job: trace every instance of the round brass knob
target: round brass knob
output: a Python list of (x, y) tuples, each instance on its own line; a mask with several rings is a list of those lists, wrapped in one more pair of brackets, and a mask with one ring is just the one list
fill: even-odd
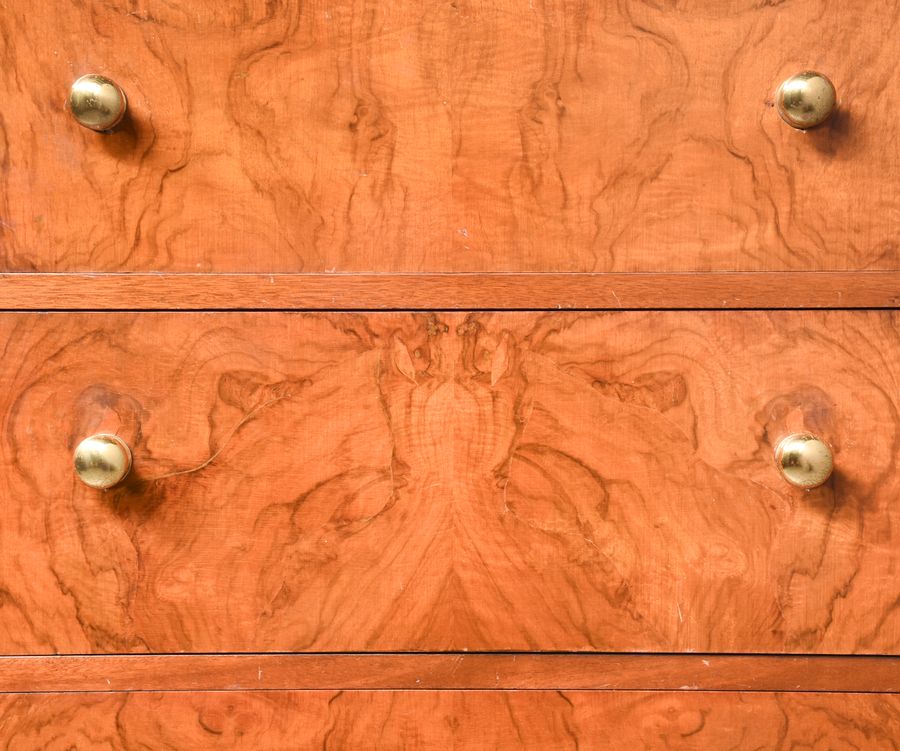
[(132, 461), (132, 453), (127, 444), (120, 437), (110, 434), (97, 434), (84, 439), (76, 448), (73, 459), (76, 473), (82, 482), (92, 488), (105, 490), (111, 488), (125, 479), (131, 469)]
[(836, 93), (834, 85), (826, 76), (815, 71), (804, 71), (785, 80), (780, 86), (776, 95), (776, 107), (781, 118), (790, 126), (799, 129), (810, 129), (823, 123), (831, 116), (836, 104)]
[(79, 78), (71, 85), (68, 102), (71, 113), (80, 124), (92, 130), (101, 132), (111, 130), (121, 121), (125, 114), (127, 106), (127, 99), (121, 88), (110, 79), (96, 74), (89, 74)]
[(831, 449), (824, 441), (813, 435), (805, 433), (790, 434), (780, 441), (775, 450), (776, 463), (784, 479), (792, 485), (806, 489), (815, 488), (825, 483), (833, 472), (833, 457)]

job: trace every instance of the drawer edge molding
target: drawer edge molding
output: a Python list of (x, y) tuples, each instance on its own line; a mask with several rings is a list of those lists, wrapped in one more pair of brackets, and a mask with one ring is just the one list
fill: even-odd
[(237, 654), (0, 656), (0, 693), (130, 691), (357, 690), (530, 690), (843, 692), (900, 693), (900, 657), (886, 656), (557, 653), (335, 653), (325, 654), (247, 653)]
[(900, 271), (808, 272), (611, 273), (414, 273), (394, 274), (364, 273), (321, 274), (291, 273), (216, 274), (166, 273), (0, 273), (0, 309), (7, 310), (290, 310), (467, 310), (476, 309), (517, 310), (766, 309), (847, 308), (900, 308)]

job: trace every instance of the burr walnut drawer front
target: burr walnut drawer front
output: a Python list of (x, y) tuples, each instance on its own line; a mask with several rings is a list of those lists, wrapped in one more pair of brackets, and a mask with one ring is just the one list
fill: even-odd
[(885, 694), (687, 692), (667, 691), (324, 691), (167, 692), (32, 694), (0, 696), (0, 744), (10, 749), (131, 751), (136, 748), (176, 748), (194, 751), (248, 749), (315, 751), (322, 749), (411, 748), (421, 751), (460, 749), (507, 751), (558, 749), (674, 749), (678, 750), (808, 748), (811, 737), (817, 749), (861, 749), (883, 751), (895, 749), (900, 727), (900, 697)]
[[(900, 527), (900, 313), (887, 311), (771, 312), (320, 314), (270, 313), (16, 313), (0, 315), (2, 440), (0, 466), (0, 651), (10, 654), (173, 651), (555, 650), (897, 653), (900, 643), (898, 531)], [(818, 450), (795, 465), (775, 463), (775, 450), (790, 435), (816, 436)], [(791, 485), (813, 466), (821, 485), (808, 491)], [(113, 472), (125, 477), (105, 492), (84, 483), (102, 484)], [(117, 436), (86, 451), (84, 439)]]
[[(21, 0), (5, 0), (0, 43), (0, 271), (367, 272), (488, 271), (704, 271), (899, 269), (895, 180), (900, 167), (897, 109), (900, 5), (862, 0), (571, 3), (494, 0), (435, 3), (407, 0), (373, 4), (336, 0), (314, 3), (212, 2)], [(806, 133), (791, 127), (777, 114), (781, 104), (794, 125), (808, 126), (834, 109), (832, 118)], [(832, 79), (835, 91), (796, 76), (811, 68)], [(128, 112), (112, 133), (94, 132), (115, 124), (125, 105)], [(114, 81), (100, 86), (92, 73)]]

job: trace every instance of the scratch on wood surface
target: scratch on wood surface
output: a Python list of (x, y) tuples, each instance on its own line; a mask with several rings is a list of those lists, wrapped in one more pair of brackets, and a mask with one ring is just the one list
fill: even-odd
[(224, 450), (243, 425), (244, 425), (260, 412), (277, 402), (282, 400), (288, 398), (288, 395), (281, 395), (262, 403), (245, 414), (243, 418), (233, 427), (217, 450), (208, 458), (195, 467), (171, 472), (167, 473), (148, 479), (147, 482), (154, 482), (177, 476), (181, 476), (197, 472), (202, 470), (211, 464)]

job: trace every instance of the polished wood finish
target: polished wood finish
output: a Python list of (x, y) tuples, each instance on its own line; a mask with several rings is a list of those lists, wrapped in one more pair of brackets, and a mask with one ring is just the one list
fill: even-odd
[(681, 309), (704, 308), (733, 309), (871, 308), (900, 307), (900, 272), (750, 272), (746, 273), (574, 274), (163, 274), (0, 274), (0, 310), (93, 310), (108, 309), (153, 310), (257, 309), (356, 310), (402, 309), (406, 310), (549, 309)]
[[(898, 270), (896, 194), (891, 177), (900, 171), (900, 140), (897, 136), (899, 6), (862, 0), (795, 0), (790, 3), (578, 3), (571, 0), (430, 3), (408, 0), (377, 4), (339, 0), (323, 2), (89, 2), (7, 0), (0, 24), (0, 269), (11, 271), (409, 271), (601, 271)], [(772, 101), (781, 80), (809, 66), (825, 72), (837, 85), (840, 108), (830, 121), (814, 132), (798, 133), (780, 121)], [(63, 106), (70, 83), (85, 72), (110, 76), (127, 91), (130, 116), (114, 135), (102, 136), (78, 127)]]
[[(10, 749), (613, 749), (896, 749), (900, 735), (900, 311), (900, 281), (897, 202), (900, 4), (845, 0), (584, 3), (567, 0), (231, 1), (5, 0), (0, 7), (0, 293), (0, 439), (0, 747)], [(800, 134), (780, 122), (772, 100), (780, 80), (814, 67), (837, 83), (838, 111), (823, 128)], [(135, 473), (107, 494), (81, 487), (71, 468), (72, 449), (83, 436), (109, 430), (135, 447)], [(71, 81), (86, 72), (112, 76), (128, 93), (129, 115), (112, 135), (84, 131), (63, 104)], [(781, 482), (772, 449), (787, 432), (819, 434), (835, 453), (837, 473), (808, 494)]]
[(719, 655), (471, 653), (363, 654), (94, 655), (34, 657), (0, 657), (0, 693), (123, 691), (200, 690), (232, 691), (253, 690), (445, 690), (449, 689), (484, 690), (681, 690), (900, 693), (900, 657)]
[[(900, 643), (898, 564), (900, 407), (900, 314), (893, 312), (694, 312), (663, 313), (333, 314), (6, 314), (0, 318), (3, 435), (0, 445), (0, 648), (5, 654), (109, 652), (505, 650), (672, 651), (898, 654)], [(134, 469), (122, 488), (101, 494), (83, 487), (72, 474), (70, 452), (81, 436), (116, 431), (134, 448)], [(837, 471), (826, 485), (809, 493), (788, 487), (774, 466), (773, 448), (781, 436), (801, 428), (823, 436), (834, 448)]]
[(900, 696), (858, 694), (775, 694), (630, 692), (317, 692), (43, 694), (0, 697), (0, 744), (9, 749), (130, 751), (135, 748), (236, 749), (306, 750), (390, 748), (444, 751), (451, 749), (511, 750), (516, 749), (675, 749), (685, 751), (719, 749), (840, 749), (893, 750), (900, 735)]

